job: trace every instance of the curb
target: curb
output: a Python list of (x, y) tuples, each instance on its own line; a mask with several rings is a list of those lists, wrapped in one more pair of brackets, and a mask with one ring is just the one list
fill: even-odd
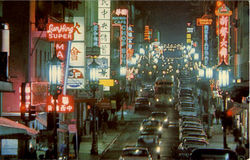
[(101, 159), (106, 152), (107, 152), (111, 145), (115, 144), (114, 143), (117, 139), (123, 132), (126, 128), (127, 124), (128, 125), (125, 121), (126, 124), (125, 125), (119, 134), (116, 135), (111, 142), (111, 143), (108, 144), (103, 151), (99, 157), (98, 160), (102, 160)]

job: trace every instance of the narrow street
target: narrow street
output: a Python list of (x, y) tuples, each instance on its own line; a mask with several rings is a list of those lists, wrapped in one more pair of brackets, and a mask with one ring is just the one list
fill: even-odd
[[(126, 146), (128, 146), (135, 145), (138, 137), (139, 135), (139, 128), (140, 124), (144, 118), (146, 118), (149, 116), (150, 112), (145, 113), (145, 112), (141, 113), (135, 113), (141, 115), (140, 118), (135, 118), (131, 117), (131, 121), (127, 122), (127, 126), (123, 132), (110, 147), (107, 151), (101, 158), (103, 160), (113, 160), (118, 159), (122, 152), (122, 148)], [(169, 127), (163, 129), (163, 134), (161, 140), (160, 138), (161, 143), (160, 148), (161, 146), (161, 160), (173, 159), (172, 158), (172, 154), (171, 149), (174, 145), (174, 144), (178, 145), (178, 117), (173, 108), (173, 107), (164, 108), (160, 107), (162, 108), (153, 108), (154, 111), (166, 111), (169, 117), (170, 123)]]

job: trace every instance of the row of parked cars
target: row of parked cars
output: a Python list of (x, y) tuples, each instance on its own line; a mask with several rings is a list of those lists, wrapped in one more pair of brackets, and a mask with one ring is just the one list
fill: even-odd
[[(195, 99), (192, 87), (192, 83), (188, 74), (183, 74), (180, 78), (181, 84), (179, 88), (178, 98), (177, 109), (178, 107), (179, 117), (179, 145), (177, 149), (178, 157), (178, 159), (188, 159), (193, 151), (196, 149), (206, 148), (208, 144), (208, 141), (206, 133), (204, 131), (202, 123), (199, 117), (198, 116), (197, 111), (198, 111), (195, 105)], [(185, 83), (182, 82), (184, 81)]]
[(128, 160), (126, 159), (133, 160), (152, 160), (154, 156), (158, 158), (156, 159), (160, 159), (160, 143), (161, 143), (160, 139), (162, 135), (162, 132), (164, 127), (168, 127), (169, 123), (168, 118), (166, 112), (152, 112), (150, 116), (142, 121), (140, 125), (139, 131), (140, 135), (138, 138), (135, 146), (127, 146), (123, 148), (123, 152), (121, 156), (120, 155), (120, 160)]

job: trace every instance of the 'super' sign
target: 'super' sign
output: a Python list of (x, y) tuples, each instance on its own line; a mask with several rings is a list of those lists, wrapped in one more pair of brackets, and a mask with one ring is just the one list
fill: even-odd
[(46, 36), (49, 41), (70, 41), (74, 39), (74, 24), (72, 23), (48, 23), (46, 26)]

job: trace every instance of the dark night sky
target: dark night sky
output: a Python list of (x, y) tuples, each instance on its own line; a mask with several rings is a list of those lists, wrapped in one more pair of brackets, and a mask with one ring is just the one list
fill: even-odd
[[(191, 6), (191, 1), (166, 1), (168, 0), (162, 1), (157, 0), (153, 1), (152, 0), (148, 1), (135, 1), (136, 8), (139, 8), (143, 10), (149, 10), (152, 12), (150, 15), (149, 19), (148, 24), (154, 28), (159, 29), (161, 33), (161, 42), (166, 43), (183, 43), (185, 42), (186, 34), (186, 24), (187, 22), (191, 22), (197, 18), (197, 17), (201, 17), (202, 7), (198, 7), (199, 3), (198, 1), (193, 2)], [(193, 16), (196, 15), (195, 17)]]

